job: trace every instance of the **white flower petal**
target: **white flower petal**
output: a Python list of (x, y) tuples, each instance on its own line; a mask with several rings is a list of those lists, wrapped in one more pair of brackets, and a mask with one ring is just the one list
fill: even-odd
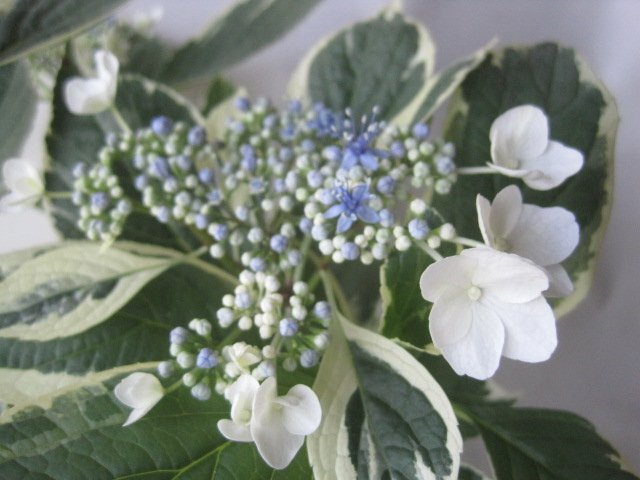
[(108, 85), (102, 80), (96, 78), (92, 79), (72, 78), (65, 83), (64, 88), (65, 101), (70, 111), (75, 114), (80, 115), (91, 115), (102, 111), (110, 106), (112, 99), (108, 90)]
[(477, 267), (473, 274), (472, 283), (477, 286), (485, 293), (496, 296), (503, 301), (515, 303), (522, 303), (532, 300), (540, 295), (542, 291), (547, 290), (549, 281), (543, 270), (524, 258), (515, 255), (481, 247), (468, 249), (461, 252), (460, 256), (472, 258), (478, 261)]
[(548, 190), (556, 187), (563, 183), (567, 178), (575, 174), (582, 168), (584, 161), (582, 153), (576, 149), (566, 146), (559, 142), (554, 141), (550, 141), (548, 147), (543, 154), (535, 158), (523, 161), (522, 167), (532, 172), (523, 178), (524, 182), (532, 189), (541, 190)]
[(571, 279), (565, 269), (560, 264), (547, 266), (545, 269), (549, 279), (549, 288), (544, 292), (543, 292), (546, 297), (565, 297), (573, 292), (573, 284)]
[(222, 419), (217, 422), (217, 427), (221, 434), (226, 438), (233, 441), (242, 442), (249, 442), (253, 441), (251, 434), (250, 429), (248, 425), (244, 425), (238, 424), (230, 420), (226, 419)]
[(296, 435), (289, 432), (284, 426), (282, 412), (282, 407), (274, 402), (276, 395), (276, 382), (273, 377), (269, 377), (261, 385), (254, 400), (253, 415), (250, 426), (251, 434), (261, 456), (270, 467), (277, 469), (284, 469), (293, 459), (304, 442), (304, 435)]
[(479, 302), (473, 302), (471, 310), (472, 319), (470, 328), (467, 334), (459, 342), (441, 347), (434, 340), (434, 344), (441, 350), (444, 357), (459, 375), (467, 375), (482, 380), (491, 377), (498, 368), (504, 341), (504, 328), (497, 315)]
[(232, 404), (230, 415), (232, 421), (241, 424), (248, 423), (247, 413), (251, 413), (256, 393), (259, 387), (259, 382), (252, 376), (247, 374), (243, 374), (231, 385), (225, 390), (225, 396)]
[(2, 170), (3, 177), (3, 181), (7, 188), (13, 192), (24, 197), (28, 197), (41, 194), (44, 189), (43, 181), (40, 173), (31, 163), (26, 160), (14, 158), (4, 162)]
[(154, 405), (146, 405), (146, 406), (138, 408), (133, 409), (129, 415), (127, 419), (123, 425), (125, 427), (132, 424), (140, 419), (149, 412)]
[(119, 70), (119, 62), (116, 56), (110, 52), (105, 50), (100, 50), (95, 53), (94, 58), (96, 69), (97, 77), (109, 85), (109, 87), (113, 89), (115, 94), (115, 87), (117, 83), (117, 78)]
[(511, 109), (499, 116), (493, 123), (490, 130), (491, 148), (491, 153), (493, 161), (496, 165), (509, 168), (518, 168), (519, 161), (537, 157), (543, 153), (547, 147), (549, 134), (547, 117), (541, 109), (532, 105), (523, 105)]
[(453, 256), (442, 259), (428, 266), (422, 275), (419, 282), (423, 298), (429, 301), (434, 302), (443, 294), (450, 290), (459, 291), (466, 290), (471, 284), (471, 277), (476, 267), (477, 263), (474, 259), (457, 256)]
[(304, 385), (299, 384), (291, 388), (285, 396), (276, 399), (276, 402), (283, 406), (282, 413), (282, 418), (284, 426), (290, 433), (298, 435), (308, 435), (312, 433), (319, 427), (322, 417), (322, 411), (318, 397), (312, 389)]
[(491, 229), (489, 222), (491, 207), (490, 201), (478, 193), (476, 200), (476, 209), (478, 217), (478, 223), (481, 234), (486, 245), (494, 247), (492, 240), (493, 235)]
[(441, 347), (457, 343), (465, 337), (469, 332), (473, 318), (473, 313), (471, 307), (471, 301), (465, 292), (450, 292), (441, 296), (432, 307), (429, 317), (429, 327), (430, 333), (435, 345)]
[(510, 304), (487, 298), (486, 302), (496, 313), (500, 318), (505, 328), (506, 335), (502, 354), (506, 357), (527, 362), (539, 362), (547, 360), (551, 356), (557, 345), (557, 338), (555, 317), (551, 308), (543, 296), (529, 302), (521, 304)]
[(163, 396), (164, 392), (163, 388), (158, 379), (152, 374), (141, 372), (136, 372), (121, 380), (115, 387), (114, 392), (119, 401), (130, 407), (136, 408), (145, 406), (151, 403), (155, 404)]
[(499, 192), (495, 197), (491, 205), (489, 222), (490, 228), (494, 236), (503, 238), (507, 238), (517, 223), (523, 207), (521, 193), (518, 187), (514, 185), (510, 185)]
[(554, 265), (564, 260), (574, 251), (579, 241), (579, 227), (573, 213), (561, 207), (542, 208), (534, 205), (525, 204), (517, 224), (508, 239), (509, 251), (529, 259), (541, 266)]

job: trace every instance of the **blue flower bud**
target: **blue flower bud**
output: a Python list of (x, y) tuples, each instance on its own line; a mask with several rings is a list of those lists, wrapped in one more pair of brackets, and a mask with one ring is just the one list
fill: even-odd
[(426, 138), (429, 132), (429, 128), (427, 124), (421, 122), (414, 125), (412, 130), (413, 134), (416, 138), (421, 139)]
[(331, 162), (336, 162), (342, 158), (342, 151), (338, 146), (332, 145), (324, 148), (322, 154), (324, 158)]
[(134, 185), (137, 190), (141, 191), (145, 189), (148, 185), (148, 177), (145, 175), (139, 175), (135, 177), (134, 181)]
[(259, 257), (255, 257), (250, 260), (249, 266), (252, 271), (257, 272), (262, 272), (266, 270), (267, 265), (265, 260)]
[(390, 227), (394, 225), (395, 219), (394, 215), (388, 210), (384, 209), (379, 212), (380, 223), (382, 226), (386, 228)]
[(104, 192), (96, 192), (91, 195), (91, 206), (101, 211), (105, 210), (109, 204), (110, 198), (108, 194)]
[(192, 164), (192, 163), (191, 159), (187, 156), (185, 155), (181, 155), (176, 158), (176, 166), (183, 171), (187, 171), (191, 168)]
[(208, 184), (212, 184), (214, 180), (214, 173), (212, 169), (206, 168), (204, 168), (198, 171), (198, 177), (202, 183)]
[(293, 157), (293, 152), (290, 147), (285, 147), (280, 150), (279, 155), (280, 160), (284, 161), (288, 161), (292, 159)]
[(319, 356), (317, 351), (308, 349), (302, 351), (300, 358), (300, 363), (302, 367), (306, 368), (310, 368), (316, 365), (319, 360)]
[(76, 163), (73, 168), (72, 173), (75, 178), (77, 178), (81, 177), (85, 175), (86, 167), (84, 163)]
[(273, 189), (276, 193), (283, 193), (286, 187), (284, 180), (280, 178), (277, 178), (272, 181), (272, 185)]
[(395, 180), (390, 176), (386, 175), (379, 179), (377, 184), (377, 188), (380, 193), (384, 195), (392, 195), (395, 187)]
[(214, 205), (218, 205), (220, 204), (222, 200), (222, 196), (221, 192), (217, 189), (212, 189), (207, 195), (207, 200), (213, 204)]
[(304, 218), (300, 220), (299, 224), (299, 228), (304, 234), (308, 234), (312, 231), (313, 223), (310, 219)]
[(398, 141), (394, 141), (391, 145), (390, 147), (390, 151), (392, 155), (396, 158), (400, 158), (404, 156), (405, 152), (404, 146), (403, 146), (402, 142)]
[(245, 309), (249, 308), (252, 304), (252, 300), (250, 294), (246, 292), (239, 292), (235, 297), (235, 298), (234, 302), (236, 307), (240, 309)]
[(319, 318), (324, 320), (330, 318), (331, 312), (331, 308), (328, 302), (324, 301), (320, 301), (315, 304), (314, 309), (314, 314)]
[(422, 240), (427, 236), (429, 232), (429, 228), (426, 221), (419, 219), (414, 219), (409, 222), (408, 227), (409, 232), (412, 237), (418, 240)]
[(289, 101), (287, 108), (290, 113), (300, 113), (302, 109), (302, 103), (298, 100), (294, 99), (294, 100)]
[(157, 369), (159, 376), (163, 378), (167, 378), (174, 374), (175, 370), (175, 366), (172, 362), (168, 361), (164, 361), (159, 363)]
[(171, 172), (168, 165), (167, 160), (161, 157), (156, 157), (153, 161), (149, 167), (149, 174), (155, 177), (162, 179), (166, 179), (171, 176)]
[(343, 244), (341, 250), (342, 254), (346, 260), (356, 260), (359, 256), (360, 252), (359, 247), (355, 243), (351, 242), (347, 242)]
[(173, 121), (165, 116), (159, 116), (152, 119), (151, 124), (151, 128), (153, 132), (160, 136), (166, 136), (170, 134), (173, 128)]
[(288, 238), (281, 234), (277, 234), (270, 238), (270, 246), (272, 250), (278, 253), (281, 253), (285, 251), (288, 245)]
[(209, 386), (203, 383), (199, 383), (191, 388), (191, 392), (192, 396), (198, 400), (203, 401), (209, 400), (211, 397), (211, 390)]
[(209, 226), (208, 231), (216, 241), (223, 241), (227, 237), (229, 232), (229, 228), (226, 224), (214, 223)]
[(310, 187), (315, 189), (321, 186), (323, 182), (324, 178), (322, 174), (319, 171), (315, 170), (311, 170), (307, 175), (307, 182)]
[(298, 329), (298, 323), (294, 319), (288, 318), (283, 318), (279, 323), (279, 330), (280, 334), (284, 337), (292, 337), (297, 333)]
[(264, 183), (262, 179), (258, 178), (252, 178), (249, 183), (249, 189), (251, 194), (256, 194), (262, 192), (264, 189)]
[(292, 250), (288, 252), (287, 257), (288, 262), (293, 266), (296, 266), (300, 264), (302, 260), (302, 255), (300, 251), (296, 250)]
[(209, 369), (214, 367), (218, 365), (219, 361), (214, 351), (208, 348), (204, 348), (199, 351), (197, 356), (196, 363), (197, 367), (203, 369)]
[(197, 147), (205, 143), (206, 139), (206, 132), (202, 127), (198, 126), (194, 126), (189, 130), (188, 134), (187, 139), (190, 145)]
[(146, 161), (144, 157), (145, 156), (137, 155), (133, 158), (133, 164), (136, 169), (140, 170), (144, 169), (146, 165)]
[(238, 97), (235, 102), (235, 105), (238, 110), (242, 112), (247, 112), (251, 109), (251, 104), (248, 98), (244, 97)]
[(436, 169), (440, 174), (444, 175), (448, 175), (454, 172), (456, 167), (454, 161), (449, 157), (444, 157), (442, 156), (437, 158), (436, 163)]
[(178, 345), (181, 345), (185, 343), (189, 336), (188, 330), (182, 327), (176, 327), (170, 331), (170, 343)]
[(301, 146), (302, 150), (306, 152), (311, 152), (313, 151), (315, 147), (315, 143), (310, 139), (306, 139), (302, 141)]
[(197, 214), (195, 218), (195, 224), (196, 228), (202, 230), (206, 229), (209, 223), (209, 220), (207, 216), (203, 214)]
[(169, 221), (171, 213), (168, 207), (164, 206), (161, 206), (156, 210), (155, 215), (158, 220), (162, 223), (166, 223)]

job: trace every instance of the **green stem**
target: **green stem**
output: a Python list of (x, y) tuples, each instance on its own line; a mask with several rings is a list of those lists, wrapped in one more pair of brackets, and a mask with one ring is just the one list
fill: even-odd
[(434, 261), (439, 261), (443, 259), (444, 257), (438, 252), (434, 249), (428, 246), (425, 242), (415, 241), (415, 244), (431, 257)]
[(67, 192), (61, 191), (59, 192), (46, 192), (45, 191), (44, 196), (49, 199), (68, 199), (72, 197), (73, 193), (74, 192)]
[(451, 240), (450, 241), (450, 242), (455, 243), (461, 245), (472, 247), (483, 247), (487, 246), (484, 243), (471, 239), (463, 237), (457, 237)]
[(110, 111), (114, 119), (123, 133), (131, 133), (132, 131), (128, 124), (115, 105), (116, 104), (111, 104)]
[(164, 395), (170, 394), (171, 393), (176, 390), (183, 384), (182, 380), (179, 380), (168, 387), (164, 389)]
[(465, 175), (490, 174), (497, 174), (501, 173), (487, 166), (483, 166), (481, 167), (462, 167), (457, 169), (456, 171), (458, 174)]
[(330, 271), (325, 269), (320, 272), (320, 276), (329, 302), (333, 310), (339, 312), (345, 317), (352, 321), (355, 321), (355, 316), (347, 299), (339, 283), (334, 275)]
[(301, 280), (304, 270), (309, 252), (310, 247), (311, 243), (311, 237), (307, 236), (303, 241), (301, 249), (302, 259), (300, 263), (295, 270), (293, 279), (294, 283)]

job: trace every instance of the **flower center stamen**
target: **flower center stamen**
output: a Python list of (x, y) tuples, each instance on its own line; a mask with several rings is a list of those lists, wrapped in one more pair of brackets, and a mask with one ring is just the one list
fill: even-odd
[(478, 287), (474, 285), (473, 285), (467, 289), (467, 294), (468, 296), (472, 301), (476, 301), (480, 299), (482, 295), (482, 290)]

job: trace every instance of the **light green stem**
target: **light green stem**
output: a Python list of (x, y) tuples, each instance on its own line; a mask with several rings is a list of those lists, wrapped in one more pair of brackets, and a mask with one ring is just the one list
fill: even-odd
[(131, 133), (132, 131), (130, 127), (116, 106), (113, 103), (110, 108), (110, 111), (114, 119), (123, 133)]

